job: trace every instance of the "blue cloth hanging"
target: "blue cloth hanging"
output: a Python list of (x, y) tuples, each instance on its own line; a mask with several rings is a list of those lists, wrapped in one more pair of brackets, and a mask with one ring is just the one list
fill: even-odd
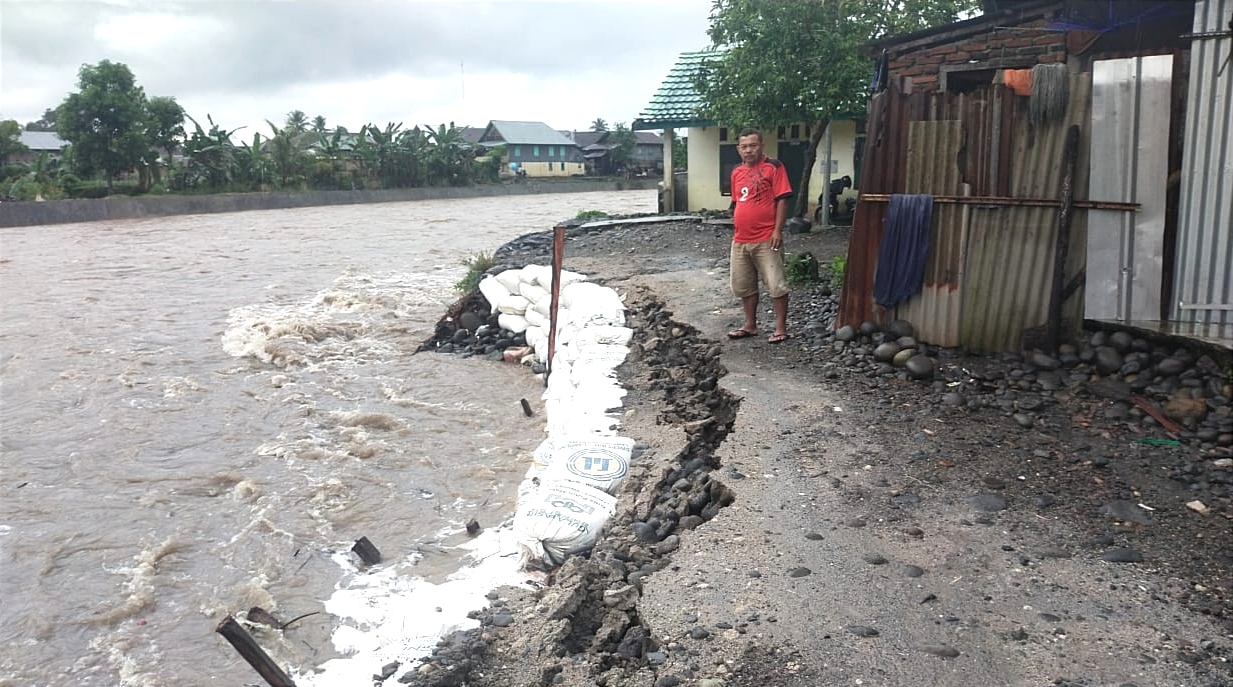
[(883, 306), (891, 307), (907, 301), (921, 291), (928, 257), (934, 196), (926, 194), (893, 194), (890, 199), (884, 226), (884, 234), (880, 245), (873, 292), (875, 302)]

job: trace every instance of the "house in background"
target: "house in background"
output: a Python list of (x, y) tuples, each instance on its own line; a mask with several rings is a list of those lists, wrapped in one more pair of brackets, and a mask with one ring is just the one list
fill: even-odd
[(506, 149), (502, 174), (520, 171), (529, 177), (557, 177), (580, 176), (585, 174), (583, 153), (576, 143), (542, 122), (491, 120), (478, 140), (479, 145), (489, 148), (504, 145)]
[(581, 149), (586, 163), (587, 174), (603, 176), (621, 174), (645, 176), (652, 174), (658, 175), (664, 171), (664, 140), (660, 135), (646, 131), (635, 132), (637, 142), (630, 162), (620, 170), (610, 157), (612, 131), (575, 131), (568, 134)]
[(486, 127), (480, 127), (462, 126), (464, 127), (459, 127), (460, 135), (466, 142), (474, 145), (478, 145), (482, 136), (486, 132)]
[[(703, 101), (693, 85), (707, 59), (716, 59), (719, 54), (713, 51), (683, 52), (632, 128), (637, 131), (664, 130), (664, 209), (692, 211), (724, 209), (730, 205), (730, 174), (741, 161), (736, 149), (738, 132), (746, 126), (757, 126), (757, 123), (720, 123), (698, 116)], [(859, 166), (864, 140), (863, 122), (854, 118), (832, 121), (828, 134), (819, 146), (809, 188), (809, 217), (814, 215), (820, 197), (831, 179), (849, 175), (853, 180), (853, 188), (844, 190), (846, 195), (854, 195), (859, 178)], [(812, 129), (808, 124), (795, 125), (762, 130), (766, 155), (782, 160), (787, 168), (794, 191), (799, 184)], [(671, 168), (673, 142), (679, 128), (686, 128), (688, 140), (688, 172), (685, 188), (676, 188), (679, 181)]]
[(29, 150), (10, 155), (9, 163), (27, 163), (36, 161), (41, 154), (47, 154), (50, 159), (57, 159), (62, 155), (64, 147), (69, 146), (68, 142), (61, 140), (55, 132), (29, 131), (22, 130), (19, 135), (19, 142), (26, 146)]

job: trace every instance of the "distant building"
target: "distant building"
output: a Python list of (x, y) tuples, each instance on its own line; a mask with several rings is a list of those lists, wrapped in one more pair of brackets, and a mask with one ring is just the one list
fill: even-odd
[(584, 175), (586, 171), (582, 152), (577, 143), (542, 122), (491, 120), (479, 139), (478, 144), (490, 149), (504, 144), (506, 151), (503, 160), (502, 173), (507, 175), (517, 171), (529, 177), (560, 177)]
[(68, 142), (61, 140), (55, 132), (27, 131), (22, 130), (19, 135), (19, 141), (29, 149), (26, 151), (12, 155), (9, 159), (9, 163), (26, 163), (36, 161), (41, 154), (47, 154), (50, 159), (57, 159), (62, 155), (64, 147), (69, 146)]
[(621, 170), (611, 159), (611, 140), (612, 131), (579, 131), (570, 132), (570, 136), (580, 148), (586, 162), (587, 173), (594, 175), (609, 175), (623, 173), (640, 175), (655, 174), (662, 174), (664, 167), (664, 140), (659, 134), (646, 131), (635, 132), (637, 143), (631, 159)]

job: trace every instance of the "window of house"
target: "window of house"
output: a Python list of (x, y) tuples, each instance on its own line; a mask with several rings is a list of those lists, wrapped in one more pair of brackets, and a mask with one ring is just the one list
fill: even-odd
[(522, 156), (521, 146), (513, 146), (513, 157), (521, 158)]
[(556, 147), (552, 146), (548, 146), (547, 149), (548, 157), (555, 157), (556, 153)]
[(800, 125), (792, 125), (790, 128), (790, 135), (791, 139), (796, 140), (800, 138)]
[(535, 157), (539, 157), (540, 153), (540, 151), (539, 146), (533, 146), (532, 151), (532, 156)]
[(728, 127), (721, 127), (719, 131), (719, 141), (724, 142), (728, 140)]
[(721, 195), (731, 196), (731, 174), (734, 168), (742, 163), (736, 144), (721, 144), (719, 147), (719, 164), (720, 168), (719, 183)]
[(563, 145), (560, 149), (560, 155), (562, 159), (565, 159), (567, 155), (566, 154), (566, 149)]
[[(550, 171), (550, 172), (554, 170), (554, 163), (550, 161), (549, 163), (548, 161), (548, 171)], [(550, 150), (551, 153), (551, 147), (549, 150)]]

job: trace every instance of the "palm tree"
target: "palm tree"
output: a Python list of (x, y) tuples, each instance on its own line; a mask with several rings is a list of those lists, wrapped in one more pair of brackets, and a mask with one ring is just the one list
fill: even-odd
[(591, 126), (591, 130), (595, 132), (603, 132), (608, 130), (608, 126), (606, 121), (602, 118), (597, 118), (592, 122)]
[(281, 130), (275, 125), (267, 120), (267, 124), (271, 127), (273, 135), (269, 140), (269, 149), (271, 161), (280, 179), (280, 186), (285, 188), (292, 177), (297, 176), (303, 167), (304, 158), (303, 133), (289, 125)]
[(308, 130), (308, 122), (306, 114), (302, 111), (298, 110), (294, 110), (287, 114), (285, 128), (290, 130), (295, 133), (302, 133)]
[(313, 119), (312, 126), (313, 132), (320, 134), (325, 133), (327, 125), (325, 116), (318, 115)]

